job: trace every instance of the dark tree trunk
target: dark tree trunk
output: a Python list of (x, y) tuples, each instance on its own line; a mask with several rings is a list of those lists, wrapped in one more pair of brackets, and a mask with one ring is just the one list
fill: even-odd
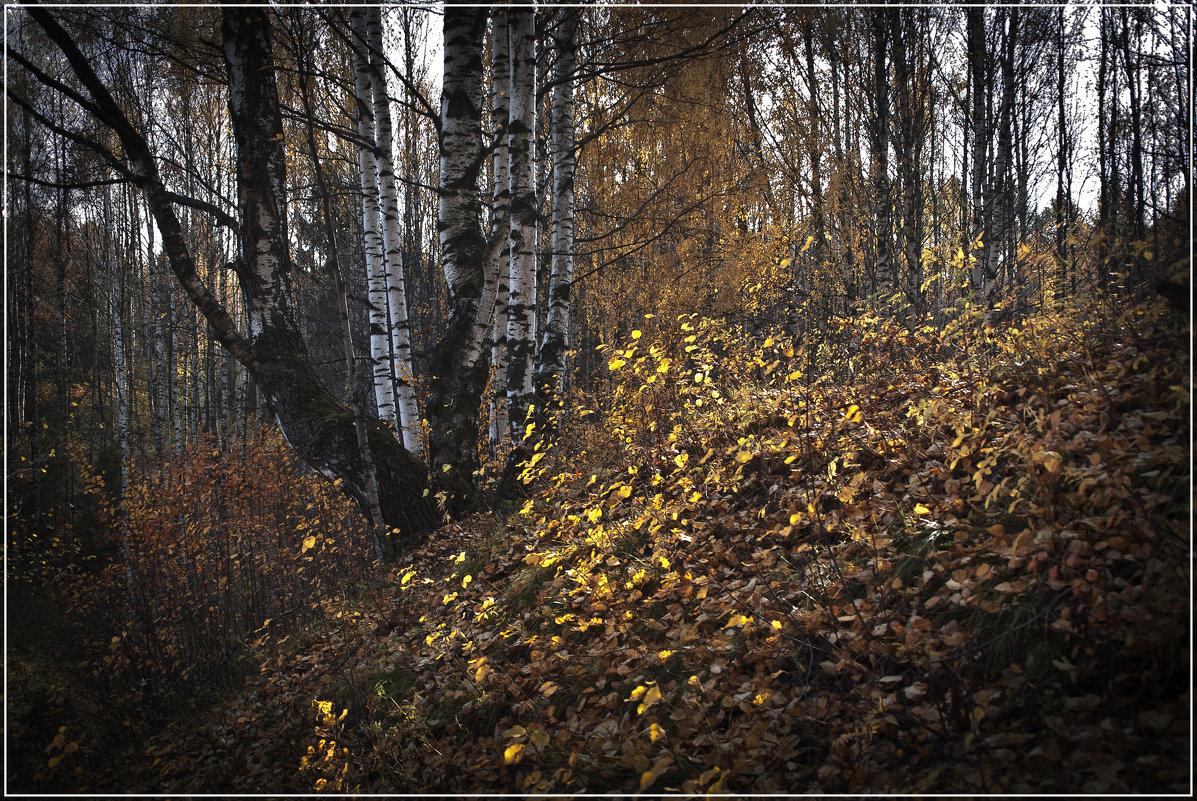
[[(229, 104), (238, 157), (237, 174), (244, 263), (237, 269), (250, 314), (253, 364), (249, 365), (287, 440), (310, 466), (331, 479), (342, 478), (346, 488), (368, 515), (369, 507), (368, 473), (358, 445), (353, 410), (325, 385), (310, 361), (288, 306), (286, 281), (291, 267), (286, 237), (285, 168), (282, 127), (267, 16), (263, 9), (226, 9), (223, 24), (225, 57), (229, 76)], [(427, 486), (424, 464), (402, 448), (388, 429), (374, 419), (368, 424), (368, 441), (378, 479), (378, 501), (385, 524), (408, 537), (427, 530), (437, 522), (434, 504), (422, 493)]]

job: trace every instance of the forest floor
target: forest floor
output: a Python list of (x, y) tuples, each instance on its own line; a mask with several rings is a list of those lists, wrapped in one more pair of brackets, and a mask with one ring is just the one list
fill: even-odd
[(1043, 314), (949, 350), (928, 330), (912, 332), (871, 318), (843, 323), (840, 333), (856, 354), (851, 365), (813, 380), (809, 364), (784, 340), (746, 343), (714, 324), (694, 323), (674, 349), (649, 337), (609, 351), (615, 399), (566, 450), (533, 460), (528, 495), (505, 515), (483, 514), (446, 526), (356, 597), (327, 599), (321, 621), (301, 632), (265, 625), (252, 643), (250, 679), (68, 779), (89, 792), (195, 793), (368, 792), (661, 793), (1187, 793), (1191, 787), (1191, 456), (1189, 322), (1151, 311), (1125, 325), (1084, 325)]

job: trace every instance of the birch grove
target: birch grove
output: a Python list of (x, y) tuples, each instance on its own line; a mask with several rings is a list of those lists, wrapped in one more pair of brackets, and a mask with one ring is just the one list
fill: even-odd
[[(9, 40), (10, 177), (18, 243), (9, 309), (15, 341), (9, 401), (33, 474), (22, 479), (22, 497), (39, 510), (62, 419), (86, 407), (90, 455), (132, 450), (155, 465), (179, 460), (210, 437), (217, 451), (258, 425), (277, 426), (304, 463), (347, 493), (372, 522), (414, 537), (453, 517), (518, 497), (535, 451), (564, 460), (587, 413), (599, 411), (616, 372), (645, 354), (603, 355), (614, 342), (653, 336), (685, 314), (703, 313), (758, 333), (777, 320), (794, 336), (831, 337), (838, 317), (868, 309), (911, 326), (938, 323), (966, 301), (1005, 314), (1040, 297), (1135, 296), (1185, 284), (1177, 249), (1188, 217), (1188, 18), (1144, 9), (890, 9), (870, 15), (848, 9), (539, 7), (448, 4), (443, 15), (415, 7), (130, 9), (34, 6), (14, 12)], [(103, 229), (126, 227), (128, 316), (113, 317), (94, 252)], [(108, 213), (97, 198), (114, 185), (136, 188), (142, 203)], [(129, 356), (122, 375), (106, 356), (118, 335)], [(1079, 97), (1091, 62), (1097, 105)], [(117, 420), (123, 394), (131, 436), (122, 444)], [(429, 41), (442, 25), (443, 50)]]

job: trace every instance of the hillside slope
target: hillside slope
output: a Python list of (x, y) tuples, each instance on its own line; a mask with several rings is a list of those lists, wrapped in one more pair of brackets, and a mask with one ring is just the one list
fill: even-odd
[(444, 528), (361, 601), (328, 603), (323, 625), (304, 634), (260, 633), (260, 678), (204, 715), (171, 727), (125, 758), (100, 787), (148, 792), (468, 791), (473, 792), (1184, 792), (1190, 781), (1190, 451), (1187, 323), (1150, 315), (1130, 329), (1041, 316), (1023, 325), (948, 343), (930, 330), (912, 332), (872, 317), (835, 323), (822, 349), (796, 347), (779, 336), (755, 342), (710, 321), (685, 320), (679, 329), (647, 331), (608, 351), (613, 403), (571, 426), (560, 450), (536, 457), (526, 473), (529, 495), (502, 523), (484, 514)]

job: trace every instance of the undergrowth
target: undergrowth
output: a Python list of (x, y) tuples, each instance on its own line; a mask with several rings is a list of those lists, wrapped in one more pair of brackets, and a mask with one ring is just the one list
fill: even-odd
[(525, 464), (525, 500), (506, 519), (484, 514), (445, 527), (361, 600), (326, 599), (325, 624), (292, 652), (268, 629), (255, 640), (261, 677), (192, 724), (167, 727), (90, 786), (177, 792), (850, 792), (1182, 792), (1189, 783), (1189, 374), (1186, 322), (1146, 308), (1116, 321), (1073, 307), (999, 325), (968, 314), (951, 326), (914, 328), (870, 314), (831, 320), (822, 347), (805, 346), (778, 333), (755, 338), (715, 320), (649, 320), (625, 342), (603, 347), (611, 386), (566, 418), (560, 444)]

